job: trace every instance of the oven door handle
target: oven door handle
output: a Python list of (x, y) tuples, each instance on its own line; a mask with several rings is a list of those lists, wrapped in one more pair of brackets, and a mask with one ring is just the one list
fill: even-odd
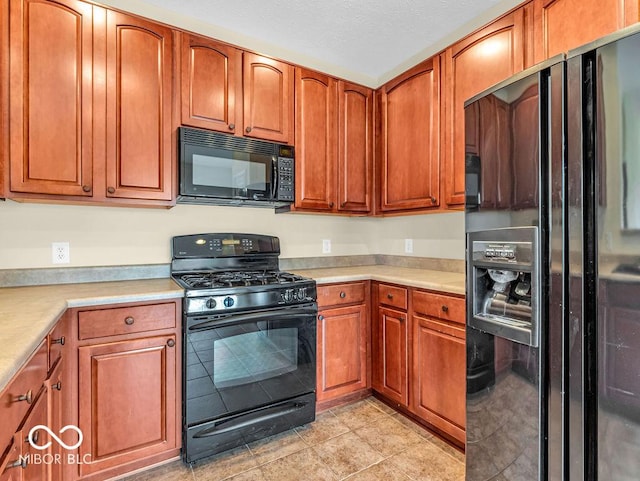
[(204, 438), (221, 434), (255, 424), (261, 422), (267, 421), (276, 418), (304, 409), (309, 404), (306, 402), (289, 402), (282, 405), (265, 408), (256, 412), (242, 414), (219, 422), (213, 426), (202, 430), (193, 435), (193, 438)]
[(302, 317), (311, 316), (314, 318), (317, 314), (317, 310), (310, 308), (304, 308), (290, 312), (274, 313), (273, 311), (240, 315), (230, 315), (228, 319), (222, 320), (210, 320), (188, 327), (189, 332), (221, 327), (226, 327), (247, 322), (258, 321), (262, 319), (268, 320), (271, 319), (277, 320), (298, 319)]

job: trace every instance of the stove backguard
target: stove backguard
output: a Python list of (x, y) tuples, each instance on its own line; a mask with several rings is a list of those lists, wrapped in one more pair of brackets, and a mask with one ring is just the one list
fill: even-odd
[(498, 229), (468, 233), (467, 246), (467, 280), (471, 298), (467, 308), (468, 325), (488, 333), (534, 347), (538, 347), (539, 289), (537, 243), (537, 227), (520, 227), (518, 228)]

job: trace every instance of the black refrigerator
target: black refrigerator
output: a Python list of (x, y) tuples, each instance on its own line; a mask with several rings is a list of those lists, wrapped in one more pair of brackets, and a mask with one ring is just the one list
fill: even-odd
[(640, 28), (632, 27), (536, 66), (465, 102), (467, 325), (466, 481), (507, 481), (566, 480), (636, 481), (640, 479)]

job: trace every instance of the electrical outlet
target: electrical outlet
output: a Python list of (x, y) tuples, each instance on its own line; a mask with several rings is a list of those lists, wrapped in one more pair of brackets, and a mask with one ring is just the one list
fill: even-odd
[(405, 239), (405, 253), (413, 253), (413, 239)]
[(66, 264), (70, 263), (70, 247), (69, 242), (54, 242), (51, 244), (52, 252), (52, 264)]
[(322, 244), (322, 253), (326, 254), (331, 253), (331, 240), (329, 239), (323, 239)]

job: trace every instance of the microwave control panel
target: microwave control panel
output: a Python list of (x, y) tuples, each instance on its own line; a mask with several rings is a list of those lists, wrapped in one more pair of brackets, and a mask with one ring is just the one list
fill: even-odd
[(290, 157), (278, 157), (277, 168), (277, 188), (276, 199), (280, 201), (295, 201), (294, 182), (295, 175), (294, 168), (294, 159)]

